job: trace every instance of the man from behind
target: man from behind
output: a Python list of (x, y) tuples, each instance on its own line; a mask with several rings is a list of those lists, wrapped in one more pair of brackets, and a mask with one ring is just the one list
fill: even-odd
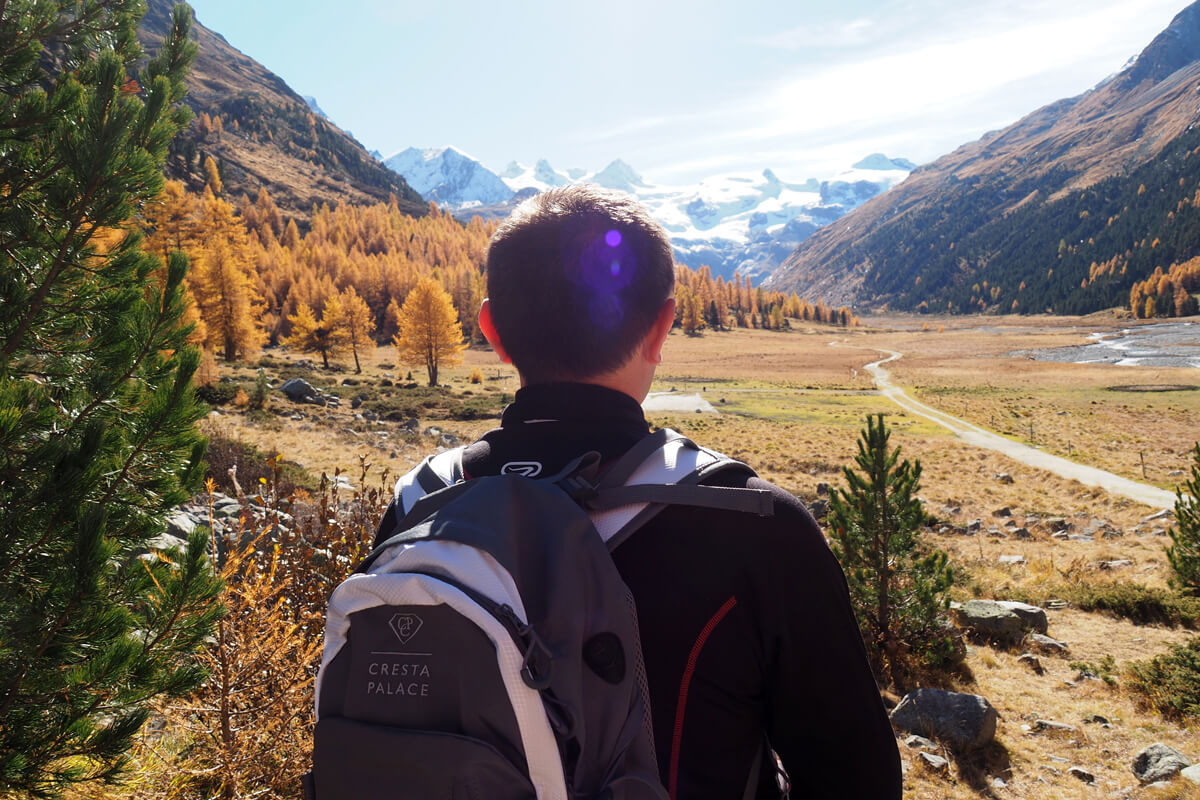
[[(900, 798), (901, 778), (896, 742), (871, 674), (840, 568), (811, 515), (795, 497), (743, 470), (716, 472), (711, 485), (768, 490), (775, 504), (772, 516), (671, 505), (614, 550), (613, 559), (636, 600), (660, 775), (672, 799), (778, 797), (773, 750), (790, 776), (793, 798)], [(591, 186), (570, 186), (547, 191), (522, 204), (492, 237), (487, 257), (488, 297), (480, 311), (480, 327), (502, 360), (515, 364), (522, 385), (499, 426), (465, 449), (461, 463), (465, 479), (503, 473), (551, 476), (584, 452), (599, 451), (603, 464), (613, 462), (650, 433), (642, 409), (675, 316), (673, 254), (665, 231), (630, 197)], [(407, 509), (399, 497), (381, 524), (388, 531)]]

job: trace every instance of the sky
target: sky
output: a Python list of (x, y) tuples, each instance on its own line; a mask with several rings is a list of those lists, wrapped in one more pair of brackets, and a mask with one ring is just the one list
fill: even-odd
[(529, 165), (544, 157), (556, 168), (598, 170), (619, 157), (655, 184), (687, 184), (715, 174), (773, 169), (783, 181), (829, 178), (872, 152), (925, 163), (1055, 100), (1079, 94), (1118, 70), (1168, 25), (1187, 0), (822, 0), (607, 0), (602, 3), (561, 0), (417, 3), (390, 0), (190, 0), (198, 21), (283, 78), (297, 93), (314, 96), (331, 119), (386, 157), (406, 148), (454, 146), (499, 172), (513, 159)]

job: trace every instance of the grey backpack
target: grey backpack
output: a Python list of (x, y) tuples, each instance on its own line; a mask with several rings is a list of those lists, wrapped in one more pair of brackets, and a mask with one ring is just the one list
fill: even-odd
[(305, 779), (305, 795), (316, 800), (576, 800), (665, 800), (667, 794), (659, 782), (634, 603), (608, 552), (667, 505), (682, 504), (772, 514), (769, 492), (696, 485), (717, 470), (749, 468), (666, 430), (645, 438), (597, 479), (598, 454), (587, 453), (556, 476), (538, 479), (506, 474), (463, 481), (460, 449), (433, 456), (397, 483), (395, 505), (400, 525), (331, 596), (323, 657), (316, 687), (317, 716), (313, 770)]

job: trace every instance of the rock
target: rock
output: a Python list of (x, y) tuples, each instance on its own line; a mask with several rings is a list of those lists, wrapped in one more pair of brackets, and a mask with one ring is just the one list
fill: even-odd
[(310, 398), (315, 397), (317, 393), (316, 389), (308, 382), (299, 378), (292, 378), (287, 381), (280, 387), (280, 391), (286, 395), (292, 402), (306, 402)]
[(1042, 732), (1064, 734), (1068, 734), (1076, 732), (1076, 727), (1072, 725), (1051, 720), (1040, 719), (1036, 719), (1032, 725), (1034, 732)]
[(1012, 532), (1013, 537), (1020, 539), (1032, 539), (1033, 537), (1030, 531), (1025, 527), (1017, 527)]
[(1183, 470), (1176, 469), (1168, 472), (1167, 475), (1169, 477), (1179, 477), (1185, 474)]
[(378, 413), (369, 409), (362, 412), (363, 419), (367, 421), (375, 422), (380, 420), (380, 417)]
[(186, 550), (187, 540), (167, 533), (163, 533), (145, 542), (144, 548), (140, 548), (141, 552), (164, 551), (175, 549), (182, 551)]
[(1097, 724), (1104, 728), (1112, 728), (1110, 721), (1106, 718), (1098, 714), (1094, 714), (1084, 719), (1084, 722), (1088, 724)]
[(830, 506), (828, 500), (822, 499), (818, 499), (808, 505), (809, 510), (815, 519), (820, 520), (824, 519), (828, 514)]
[(1044, 654), (1061, 655), (1066, 655), (1069, 651), (1069, 646), (1065, 643), (1039, 633), (1034, 633), (1029, 635), (1027, 642), (1033, 649)]
[(936, 772), (943, 773), (947, 773), (949, 769), (949, 763), (947, 759), (941, 756), (923, 751), (918, 754), (918, 759), (924, 763), (926, 767)]
[(1020, 616), (993, 600), (971, 600), (957, 607), (951, 606), (957, 624), (986, 639), (1006, 645), (1015, 644), (1023, 638), (1026, 628), (1025, 624)]
[(195, 530), (197, 526), (197, 520), (184, 511), (176, 510), (168, 515), (166, 521), (166, 534), (181, 540), (186, 541)]
[(1068, 541), (1085, 542), (1094, 542), (1094, 537), (1090, 535), (1081, 533), (1070, 534), (1066, 537)]
[(1091, 784), (1095, 782), (1095, 775), (1080, 767), (1076, 766), (1071, 766), (1068, 771), (1069, 774), (1086, 783)]
[(440, 437), (442, 434), (442, 430), (435, 426), (428, 426), (423, 432), (424, 436), (435, 437)]
[(997, 558), (999, 564), (1006, 565), (1023, 565), (1027, 562), (1023, 555), (1002, 555)]
[(1180, 771), (1180, 776), (1181, 776), (1193, 784), (1200, 785), (1200, 764), (1190, 766)]
[(1072, 527), (1072, 523), (1064, 518), (1062, 517), (1053, 517), (1045, 519), (1045, 523), (1052, 532), (1056, 532), (1068, 530)]
[(1167, 780), (1173, 777), (1185, 768), (1192, 766), (1191, 761), (1181, 753), (1173, 748), (1161, 743), (1155, 743), (1142, 750), (1135, 758), (1131, 768), (1135, 775), (1141, 783), (1146, 784)]
[(403, 420), (401, 427), (410, 432), (416, 432), (419, 428), (419, 420), (416, 418), (408, 418)]
[(999, 482), (1003, 484), (1014, 484), (1014, 479), (1010, 474), (1004, 473), (994, 474), (994, 479)]
[(1012, 516), (1011, 508), (1007, 507), (1003, 507), (998, 509), (993, 512), (992, 516), (999, 518), (1007, 518)]
[(900, 730), (942, 740), (955, 749), (964, 750), (985, 746), (994, 739), (998, 713), (984, 697), (935, 689), (919, 689), (906, 695), (890, 714), (891, 722)]
[(355, 386), (359, 385), (360, 381), (358, 379), (347, 377), (342, 380), (341, 383), (344, 386)]
[(1147, 522), (1165, 519), (1174, 515), (1172, 509), (1163, 509), (1155, 513), (1142, 518), (1142, 522)]
[(360, 395), (355, 395), (351, 400), (351, 408), (356, 409), (360, 408), (364, 400), (364, 398)]
[(904, 740), (904, 744), (910, 749), (933, 750), (937, 750), (938, 746), (935, 742), (925, 737), (915, 734), (908, 737)]
[(967, 528), (968, 533), (972, 534), (977, 533), (981, 530), (982, 524), (982, 520), (976, 519), (968, 523)]
[(1039, 675), (1044, 674), (1045, 670), (1037, 656), (1031, 653), (1025, 653), (1018, 657), (1018, 662), (1030, 668), (1034, 673)]
[(1133, 566), (1133, 561), (1126, 559), (1114, 559), (1116, 560), (1100, 561), (1098, 564), (1100, 570), (1112, 570), (1125, 568)]
[(443, 433), (439, 439), (439, 444), (448, 448), (456, 447), (460, 444), (460, 440), (456, 435), (449, 433)]
[(1021, 618), (1027, 631), (1031, 630), (1037, 633), (1044, 634), (1048, 631), (1048, 622), (1046, 613), (1042, 608), (1017, 601), (998, 601), (999, 605), (1007, 609)]

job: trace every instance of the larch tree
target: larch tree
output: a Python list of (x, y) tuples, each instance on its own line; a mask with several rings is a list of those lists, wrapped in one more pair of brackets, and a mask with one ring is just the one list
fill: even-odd
[(324, 369), (329, 369), (329, 356), (344, 353), (347, 343), (344, 331), (334, 327), (329, 323), (330, 317), (341, 314), (341, 304), (338, 296), (334, 295), (327, 301), (322, 320), (318, 321), (311, 307), (302, 303), (288, 319), (292, 326), (291, 334), (283, 343), (294, 349), (307, 353), (319, 353), (322, 357)]
[(194, 250), (195, 266), (188, 282), (205, 324), (208, 347), (213, 350), (220, 346), (225, 361), (234, 361), (258, 349), (266, 338), (261, 325), (262, 303), (254, 283), (249, 235), (241, 221), (235, 217), (232, 205), (206, 190), (203, 201), (203, 215), (201, 223), (202, 242)]
[(462, 330), (450, 296), (438, 281), (430, 277), (420, 279), (405, 300), (399, 315), (399, 330), (393, 340), (401, 361), (411, 365), (423, 365), (427, 368), (428, 386), (438, 386), (439, 368), (461, 362), (461, 354), (465, 347)]
[(351, 285), (337, 296), (326, 307), (323, 318), (324, 324), (337, 333), (353, 353), (357, 375), (362, 372), (360, 363), (359, 352), (372, 344), (375, 327), (372, 313), (368, 305), (356, 292)]
[(0, 3), (0, 266), (0, 797), (57, 797), (74, 783), (116, 779), (156, 697), (185, 695), (205, 678), (195, 659), (219, 615), (219, 584), (208, 567), (204, 529), (189, 537), (186, 550), (158, 550), (166, 515), (199, 488), (205, 446), (194, 425), (204, 414), (191, 389), (200, 354), (187, 344), (184, 287), (188, 259), (175, 252), (166, 265), (145, 247), (132, 215), (160, 192), (167, 144), (191, 116), (183, 105), (185, 73), (196, 49), (188, 41), (191, 14), (177, 5), (159, 54), (146, 62), (136, 34), (143, 4), (135, 0)]

